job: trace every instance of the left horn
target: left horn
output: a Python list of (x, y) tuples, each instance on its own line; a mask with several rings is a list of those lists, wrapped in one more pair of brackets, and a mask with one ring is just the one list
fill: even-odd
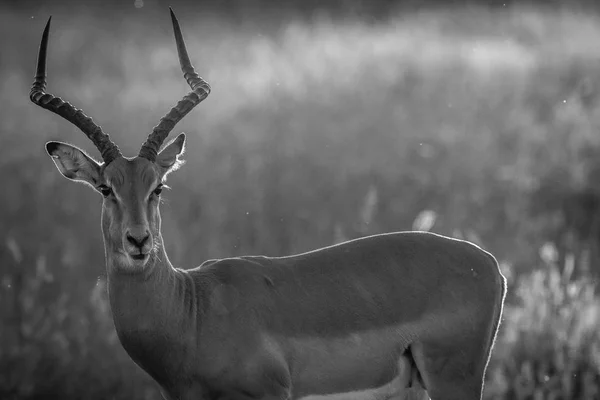
[(91, 118), (85, 115), (81, 109), (78, 109), (69, 103), (64, 101), (60, 98), (46, 92), (46, 59), (47, 49), (51, 20), (50, 16), (44, 30), (39, 50), (35, 79), (30, 92), (30, 97), (31, 101), (39, 106), (57, 114), (61, 116), (76, 126), (91, 140), (101, 153), (102, 158), (106, 164), (121, 156), (120, 149), (110, 140), (109, 135), (104, 133), (100, 126), (96, 125)]
[(180, 101), (164, 116), (150, 134), (140, 149), (139, 156), (154, 162), (158, 153), (160, 147), (171, 131), (178, 122), (209, 95), (211, 89), (209, 84), (196, 73), (190, 61), (178, 21), (170, 7), (170, 11), (178, 53), (179, 60), (182, 71), (187, 82), (193, 90)]

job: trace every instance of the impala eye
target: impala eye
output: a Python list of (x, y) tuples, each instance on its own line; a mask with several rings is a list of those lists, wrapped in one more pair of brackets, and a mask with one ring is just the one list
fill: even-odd
[(106, 197), (110, 196), (113, 192), (111, 188), (105, 185), (102, 185), (98, 187), (99, 190), (104, 197)]
[(160, 193), (161, 195), (163, 189), (163, 185), (161, 184), (155, 188), (153, 192), (156, 196), (160, 196)]

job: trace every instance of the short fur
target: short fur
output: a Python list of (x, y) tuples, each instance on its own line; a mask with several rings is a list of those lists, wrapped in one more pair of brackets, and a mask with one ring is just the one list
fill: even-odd
[[(103, 204), (102, 227), (106, 251), (109, 297), (115, 325), (121, 343), (133, 360), (157, 381), (167, 399), (268, 399), (333, 398), (402, 398), (410, 387), (418, 387), (421, 381), (432, 400), (480, 400), (484, 375), (501, 316), (506, 285), (493, 256), (472, 244), (429, 233), (403, 232), (372, 236), (289, 257), (248, 256), (208, 261), (191, 271), (174, 268), (166, 255), (160, 228), (159, 202), (154, 192), (171, 170), (179, 165), (186, 138), (180, 135), (159, 153), (155, 164), (143, 158), (120, 158), (103, 167), (75, 147), (62, 143), (51, 143), (46, 147), (63, 176), (85, 182), (106, 194)], [(133, 244), (127, 236), (149, 234), (151, 244)], [(139, 252), (148, 255), (144, 262), (131, 258)]]

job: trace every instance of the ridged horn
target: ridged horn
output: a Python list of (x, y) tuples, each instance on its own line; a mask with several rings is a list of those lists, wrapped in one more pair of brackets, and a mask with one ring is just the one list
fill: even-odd
[(91, 118), (85, 115), (82, 110), (76, 108), (68, 102), (65, 101), (46, 92), (46, 58), (50, 26), (52, 17), (50, 17), (46, 25), (43, 33), (38, 55), (36, 74), (34, 80), (30, 93), (30, 97), (31, 101), (41, 107), (61, 116), (79, 128), (94, 144), (98, 148), (105, 163), (109, 163), (115, 159), (121, 156), (120, 149), (110, 140), (109, 135), (104, 133), (100, 126), (96, 125)]
[(190, 61), (178, 21), (170, 7), (170, 11), (176, 43), (180, 65), (185, 78), (192, 91), (180, 100), (160, 121), (158, 125), (154, 127), (152, 131), (140, 149), (139, 156), (154, 162), (162, 144), (176, 124), (196, 106), (206, 98), (209, 94), (211, 89), (209, 84), (196, 73)]

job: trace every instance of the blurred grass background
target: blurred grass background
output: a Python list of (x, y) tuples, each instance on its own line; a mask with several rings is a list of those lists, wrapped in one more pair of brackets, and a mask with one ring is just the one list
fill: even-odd
[(509, 298), (487, 378), (485, 399), (592, 399), (600, 397), (600, 312), (596, 284), (600, 269), (600, 45), (600, 18), (592, 1), (462, 2), (444, 6), (435, 1), (294, 1), (234, 0), (197, 2), (132, 1), (76, 2), (7, 1), (0, 4), (0, 140), (0, 177), (4, 188), (0, 201), (0, 399), (160, 399), (155, 386), (127, 357), (117, 340), (106, 300), (104, 257), (99, 223), (101, 198), (90, 190), (62, 179), (43, 149), (46, 140), (63, 140), (78, 145), (97, 157), (97, 152), (83, 134), (61, 118), (30, 104), (28, 97), (40, 36), (48, 14), (53, 16), (48, 64), (49, 91), (84, 109), (117, 142), (126, 155), (134, 155), (152, 127), (188, 90), (179, 69), (167, 8), (172, 5), (181, 22), (194, 66), (213, 86), (213, 94), (174, 129), (188, 133), (186, 166), (170, 177), (171, 190), (162, 206), (163, 232), (171, 261), (187, 269), (206, 259), (244, 254), (288, 255), (364, 235), (397, 230), (425, 229), (474, 241), (495, 254), (509, 280)]

